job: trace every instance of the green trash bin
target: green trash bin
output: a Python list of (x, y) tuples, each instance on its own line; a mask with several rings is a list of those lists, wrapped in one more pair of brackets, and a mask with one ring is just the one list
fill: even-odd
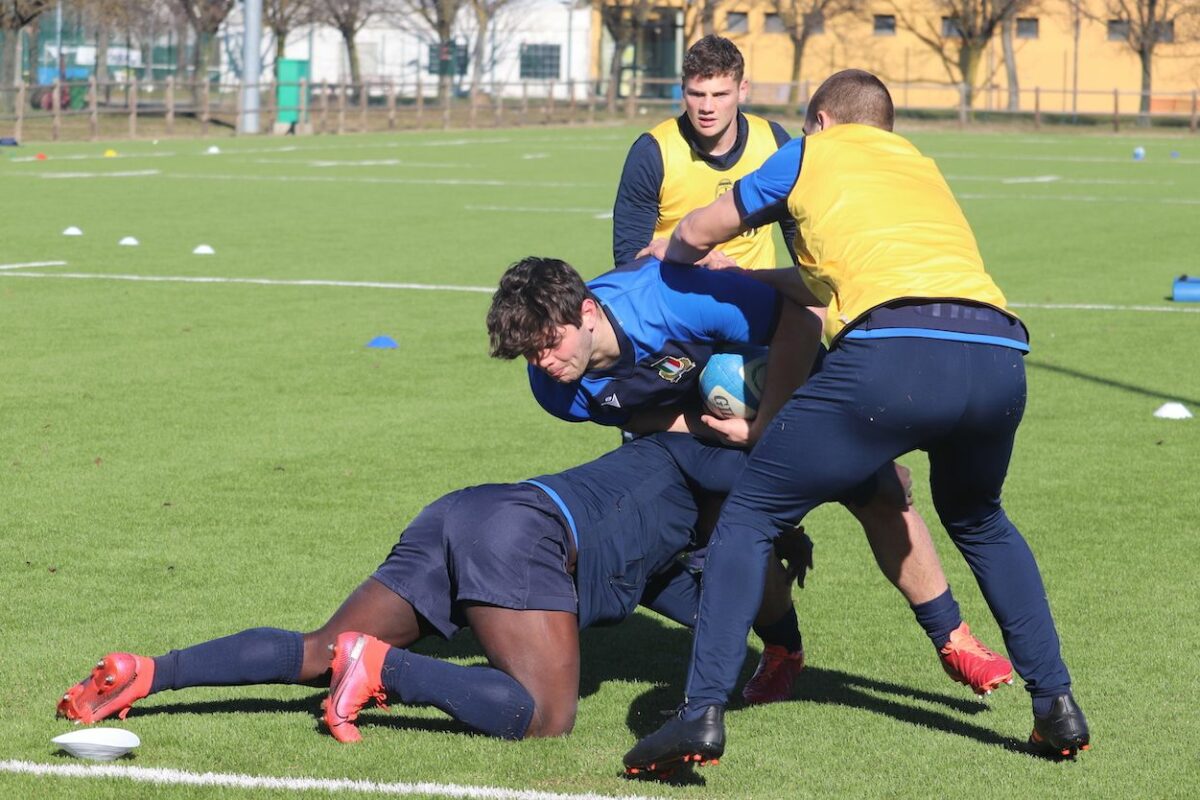
[(277, 70), (276, 98), (278, 111), (277, 122), (290, 125), (308, 122), (311, 109), (311, 86), (306, 84), (306, 95), (303, 99), (304, 115), (301, 119), (301, 81), (309, 79), (309, 60), (282, 59), (278, 61)]

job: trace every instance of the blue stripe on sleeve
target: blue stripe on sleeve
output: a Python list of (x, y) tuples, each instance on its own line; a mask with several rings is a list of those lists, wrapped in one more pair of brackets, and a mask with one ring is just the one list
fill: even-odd
[(765, 217), (772, 221), (778, 218), (778, 208), (781, 203), (785, 204), (798, 179), (803, 157), (805, 138), (791, 139), (765, 161), (760, 168), (743, 177), (734, 185), (735, 201), (743, 220), (749, 222), (754, 219), (763, 219), (769, 208), (774, 210), (774, 216)]

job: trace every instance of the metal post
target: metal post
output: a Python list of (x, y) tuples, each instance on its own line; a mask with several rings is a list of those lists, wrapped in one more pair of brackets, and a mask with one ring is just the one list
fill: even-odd
[(544, 117), (547, 122), (551, 121), (554, 107), (554, 96), (555, 82), (552, 78), (547, 87), (547, 92), (544, 110)]
[(130, 82), (129, 103), (129, 132), (130, 138), (137, 138), (137, 133), (138, 92), (138, 79), (136, 74), (132, 74)]
[(255, 134), (259, 132), (259, 123), (261, 67), (260, 51), (262, 40), (262, 0), (244, 0), (243, 83), (241, 89), (241, 102), (242, 114), (239, 120), (238, 130), (244, 133)]
[(245, 132), (242, 123), (243, 115), (245, 112), (245, 85), (241, 84), (238, 88), (235, 106), (235, 116), (234, 135), (235, 137)]
[(53, 141), (57, 141), (60, 137), (61, 127), (61, 81), (56, 77), (52, 83), (52, 96), (51, 100), (52, 120), (52, 129), (51, 133)]
[(1035, 129), (1040, 129), (1041, 125), (1041, 114), (1040, 91), (1040, 87), (1035, 87), (1035, 96), (1034, 119)]
[(329, 84), (321, 84), (323, 85), (319, 94), (320, 106), (320, 110), (318, 124), (318, 133), (325, 133), (327, 128), (328, 108), (328, 102)]
[(345, 132), (345, 120), (347, 100), (347, 85), (343, 82), (338, 85), (338, 105), (337, 126), (336, 133), (342, 136)]
[(386, 88), (387, 94), (388, 129), (393, 131), (396, 127), (396, 88), (394, 79), (389, 78)]
[(502, 86), (503, 85), (493, 80), (493, 101), (494, 125), (498, 127), (502, 124), (503, 107)]
[(97, 100), (98, 90), (96, 77), (92, 74), (89, 78), (88, 98), (89, 116), (89, 126), (90, 138), (93, 142), (98, 139), (98, 117)]
[(14, 130), (13, 137), (19, 141), (23, 138), (23, 124), (25, 112), (26, 96), (26, 85), (19, 76), (16, 81), (16, 118), (14, 122)]
[(308, 123), (308, 83), (307, 78), (301, 78), (299, 84), (300, 93), (299, 102), (299, 108), (297, 125), (297, 129)]
[(205, 76), (201, 90), (201, 98), (200, 121), (201, 129), (200, 133), (201, 137), (207, 137), (210, 115), (210, 84)]
[(1113, 93), (1113, 128), (1114, 132), (1119, 131), (1119, 92), (1117, 88), (1114, 88)]
[(367, 82), (364, 80), (360, 85), (359, 89), (360, 95), (359, 101), (360, 111), (360, 124), (361, 132), (366, 132), (369, 130), (368, 123), (368, 107), (369, 103), (368, 88)]
[(166, 113), (165, 120), (165, 131), (168, 136), (173, 134), (174, 130), (175, 112), (175, 84), (174, 75), (167, 77), (166, 81), (165, 98)]
[(1189, 131), (1192, 133), (1196, 133), (1200, 122), (1198, 111), (1198, 92), (1193, 89), (1191, 100), (1191, 113), (1189, 123)]

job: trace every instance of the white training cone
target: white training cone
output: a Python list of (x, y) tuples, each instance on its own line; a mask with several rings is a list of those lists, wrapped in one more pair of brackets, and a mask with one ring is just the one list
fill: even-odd
[(1168, 402), (1159, 407), (1154, 413), (1154, 417), (1165, 419), (1188, 419), (1194, 416), (1182, 403), (1176, 402)]
[(139, 246), (139, 241), (135, 238), (131, 236), (127, 236), (123, 238), (117, 243), (121, 246)]
[(211, 255), (215, 254), (214, 248), (206, 244), (201, 244), (192, 251), (194, 255)]
[(82, 230), (78, 227), (74, 226), (70, 226), (62, 232), (62, 236), (82, 236), (83, 234)]
[(206, 149), (206, 154), (213, 155), (220, 154), (220, 150), (218, 146), (213, 145)]

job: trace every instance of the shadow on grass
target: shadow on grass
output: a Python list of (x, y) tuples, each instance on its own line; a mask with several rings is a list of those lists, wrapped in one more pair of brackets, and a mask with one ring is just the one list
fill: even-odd
[(1101, 377), (1065, 367), (1045, 363), (1027, 357), (1025, 363), (1030, 368), (1059, 374), (1157, 400), (1182, 402), (1194, 406), (1200, 406), (1200, 399), (1181, 397), (1175, 394), (1165, 393), (1123, 382)]

